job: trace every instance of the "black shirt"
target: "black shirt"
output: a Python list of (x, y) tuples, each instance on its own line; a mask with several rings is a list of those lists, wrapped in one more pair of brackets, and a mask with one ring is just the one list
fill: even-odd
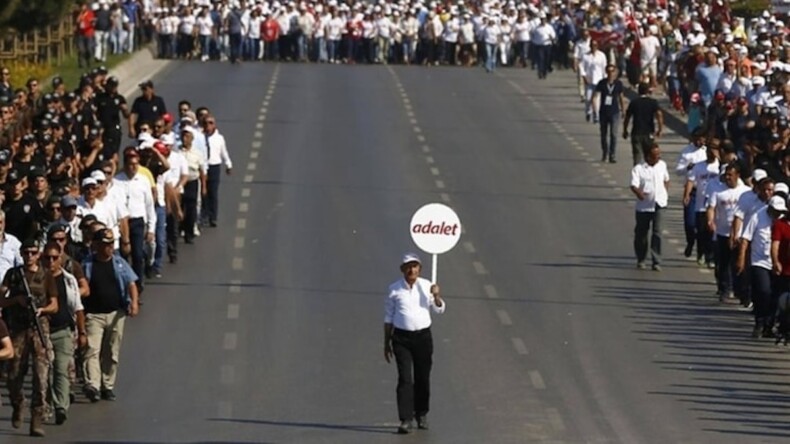
[(132, 106), (131, 113), (138, 115), (134, 130), (139, 131), (139, 127), (144, 123), (148, 123), (151, 124), (167, 112), (164, 101), (161, 97), (154, 95), (149, 101), (143, 96), (136, 98)]
[(56, 314), (50, 316), (50, 331), (54, 331), (66, 327), (73, 328), (73, 322), (68, 307), (66, 289), (64, 274), (62, 273), (54, 278), (58, 293), (58, 299), (59, 309)]
[(622, 110), (619, 109), (620, 105), (619, 101), (623, 91), (623, 85), (621, 81), (616, 79), (611, 85), (607, 79), (602, 79), (596, 86), (595, 91), (599, 93), (600, 95), (599, 115), (605, 115), (610, 116), (618, 113)]
[(28, 193), (24, 193), (18, 200), (13, 200), (9, 197), (3, 205), (3, 209), (6, 214), (6, 231), (15, 236), (21, 241), (32, 239), (36, 236), (38, 228), (38, 222), (43, 218), (43, 210), (35, 197)]
[(109, 129), (120, 129), (121, 117), (120, 119), (121, 106), (127, 103), (126, 102), (125, 98), (119, 94), (115, 93), (108, 93), (104, 92), (96, 96), (95, 101), (97, 118), (102, 124), (106, 131)]
[(122, 296), (115, 275), (113, 260), (103, 262), (94, 258), (89, 286), (90, 288), (90, 297), (84, 299), (84, 313), (109, 313), (122, 309)]
[(641, 96), (629, 104), (626, 113), (626, 120), (630, 115), (633, 121), (632, 135), (637, 136), (651, 135), (655, 133), (655, 126), (654, 119), (656, 114), (660, 109), (657, 101), (651, 97)]

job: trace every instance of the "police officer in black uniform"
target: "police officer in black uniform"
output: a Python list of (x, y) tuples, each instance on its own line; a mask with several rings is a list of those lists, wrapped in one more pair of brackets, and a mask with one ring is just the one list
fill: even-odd
[(142, 91), (142, 95), (134, 100), (128, 120), (129, 134), (130, 138), (136, 138), (139, 132), (140, 126), (144, 123), (152, 124), (167, 112), (164, 100), (159, 96), (155, 95), (153, 82), (149, 80), (138, 85)]
[(27, 192), (27, 178), (16, 170), (11, 170), (6, 179), (6, 197), (2, 207), (6, 214), (6, 231), (15, 236), (22, 241), (30, 239), (34, 239), (38, 232), (43, 210), (36, 198)]
[(97, 119), (102, 124), (103, 130), (103, 154), (105, 159), (117, 159), (118, 154), (122, 138), (121, 121), (121, 114), (127, 120), (130, 115), (129, 109), (125, 99), (122, 95), (118, 93), (118, 79), (112, 75), (105, 82), (105, 91), (97, 94), (94, 101), (96, 109)]

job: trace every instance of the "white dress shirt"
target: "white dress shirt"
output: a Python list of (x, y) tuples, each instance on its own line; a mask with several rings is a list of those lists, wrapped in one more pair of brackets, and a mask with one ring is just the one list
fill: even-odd
[(709, 186), (710, 181), (719, 182), (719, 161), (716, 160), (711, 163), (705, 162), (696, 163), (693, 168), (689, 171), (688, 180), (691, 181), (696, 189), (696, 201), (695, 212), (704, 212), (707, 207), (707, 202), (709, 190)]
[(666, 164), (663, 160), (659, 160), (656, 164), (651, 166), (646, 162), (634, 166), (631, 173), (631, 186), (641, 190), (644, 195), (644, 199), (636, 201), (636, 212), (654, 212), (656, 207), (665, 208), (668, 203), (668, 195), (666, 183), (670, 180)]
[(681, 177), (688, 178), (691, 171), (689, 167), (707, 161), (706, 145), (699, 147), (691, 143), (681, 150), (675, 170), (676, 174)]
[(579, 67), (581, 76), (587, 79), (588, 85), (595, 86), (606, 76), (606, 67), (608, 63), (605, 55), (601, 50), (597, 50), (594, 52), (589, 52), (583, 56)]
[(12, 268), (23, 265), (23, 263), (20, 252), (21, 242), (14, 236), (8, 233), (0, 234), (0, 279), (3, 279), (7, 271)]
[(396, 328), (409, 331), (416, 331), (430, 327), (431, 323), (430, 310), (438, 314), (444, 313), (447, 303), (442, 299), (442, 307), (436, 306), (434, 298), (430, 291), (432, 284), (428, 279), (418, 278), (411, 288), (404, 279), (400, 279), (389, 286), (389, 293), (386, 300), (384, 322), (392, 325)]
[(130, 218), (144, 218), (147, 233), (155, 233), (156, 223), (156, 214), (154, 204), (154, 198), (150, 182), (142, 174), (137, 174), (130, 179), (125, 172), (121, 172), (114, 179), (118, 186), (126, 187), (127, 197), (127, 206)]
[(764, 206), (750, 217), (745, 226), (741, 237), (746, 240), (751, 242), (750, 247), (750, 252), (751, 266), (755, 266), (770, 270), (772, 269), (771, 249), (772, 237), (772, 228), (773, 220), (767, 213), (767, 206)]
[(205, 138), (208, 161), (208, 166), (215, 166), (225, 163), (226, 168), (232, 168), (232, 163), (227, 148), (224, 136), (216, 130), (210, 135), (203, 134), (204, 140)]

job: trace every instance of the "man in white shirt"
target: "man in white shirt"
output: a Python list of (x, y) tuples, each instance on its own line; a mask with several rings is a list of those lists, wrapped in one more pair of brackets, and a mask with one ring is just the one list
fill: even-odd
[[(696, 162), (688, 174), (684, 189), (683, 205), (693, 210), (695, 227), (697, 250), (697, 262), (701, 267), (707, 263), (710, 269), (713, 265), (713, 250), (712, 241), (713, 233), (709, 231), (706, 218), (706, 208), (707, 198), (711, 183), (719, 184), (719, 171), (720, 167), (719, 156), (719, 144), (710, 144), (706, 149), (706, 160), (702, 162)], [(693, 198), (695, 205), (690, 205)]]
[(735, 291), (740, 292), (740, 280), (734, 271), (737, 239), (732, 239), (730, 235), (737, 204), (742, 194), (750, 190), (740, 179), (741, 167), (739, 163), (733, 162), (725, 166), (724, 181), (726, 188), (710, 195), (707, 206), (707, 218), (709, 229), (716, 237), (716, 278), (719, 298), (720, 302), (733, 303), (740, 302), (735, 297)]
[(579, 71), (585, 85), (585, 109), (586, 119), (588, 122), (592, 119), (594, 123), (598, 124), (598, 107), (594, 99), (594, 91), (599, 82), (606, 77), (607, 59), (603, 52), (599, 50), (599, 43), (593, 39), (590, 44), (590, 51), (582, 56), (582, 59), (579, 65)]
[(206, 143), (208, 171), (207, 178), (207, 188), (206, 193), (202, 201), (202, 207), (201, 215), (211, 227), (217, 227), (218, 209), (218, 198), (221, 173), (221, 168), (224, 162), (226, 169), (226, 174), (230, 176), (232, 169), (232, 163), (229, 156), (224, 136), (220, 134), (216, 127), (216, 118), (212, 115), (208, 115), (203, 122), (204, 128), (203, 137)]
[(591, 40), (587, 28), (583, 28), (581, 31), (581, 37), (575, 42), (573, 60), (573, 64), (572, 66), (577, 75), (577, 82), (579, 90), (580, 100), (583, 104), (586, 101), (584, 80), (579, 70), (579, 69), (583, 56), (589, 52)]
[(21, 242), (14, 236), (5, 232), (5, 228), (6, 216), (4, 211), (0, 209), (0, 276), (4, 276), (9, 269), (22, 265), (22, 260), (20, 252)]
[(637, 198), (636, 207), (636, 222), (634, 244), (634, 248), (637, 259), (637, 269), (646, 269), (645, 262), (648, 250), (648, 232), (652, 230), (652, 235), (649, 243), (651, 254), (653, 270), (660, 271), (661, 249), (662, 213), (668, 203), (668, 196), (669, 176), (666, 163), (662, 160), (659, 146), (654, 143), (652, 147), (645, 152), (645, 161), (633, 167), (631, 174), (631, 190)]
[(151, 183), (145, 177), (138, 173), (140, 165), (140, 156), (134, 148), (127, 148), (124, 152), (124, 170), (115, 177), (115, 184), (126, 188), (127, 206), (129, 213), (128, 225), (129, 229), (129, 240), (131, 248), (132, 267), (138, 277), (137, 285), (139, 294), (143, 292), (143, 279), (145, 272), (146, 259), (145, 252), (145, 244), (155, 242), (157, 219)]
[(539, 13), (540, 23), (533, 31), (531, 41), (535, 48), (535, 53), (537, 60), (538, 75), (540, 79), (545, 79), (551, 67), (551, 52), (554, 44), (557, 38), (556, 33), (553, 26), (547, 22), (546, 13)]
[[(681, 150), (675, 170), (675, 174), (686, 180), (695, 164), (703, 162), (707, 159), (707, 152), (705, 144), (705, 132), (701, 127), (694, 130), (690, 138), (690, 143)], [(691, 256), (696, 238), (696, 218), (695, 214), (696, 202), (696, 192), (692, 189), (689, 194), (690, 198), (688, 202), (684, 204), (684, 229), (686, 237), (686, 246), (684, 252), (685, 257)]]
[(426, 279), (419, 277), (421, 270), (421, 263), (417, 254), (407, 253), (402, 257), (400, 269), (404, 277), (390, 285), (385, 303), (384, 330), (384, 359), (389, 363), (394, 355), (398, 371), (397, 399), (400, 422), (398, 434), (410, 434), (412, 427), (412, 420), (416, 417), (419, 429), (428, 429), (427, 415), (429, 408), (430, 386), (430, 376), (433, 348), (430, 311), (441, 315), (447, 307), (440, 295), (440, 288)]
[[(774, 322), (773, 297), (775, 287), (772, 283), (774, 279), (772, 275), (773, 264), (771, 256), (772, 232), (772, 226), (775, 220), (785, 216), (788, 211), (786, 201), (782, 196), (774, 196), (769, 201), (768, 205), (762, 208), (752, 215), (746, 225), (740, 238), (740, 246), (736, 269), (738, 276), (749, 272), (750, 280), (750, 295), (754, 305), (754, 316), (755, 322), (752, 334), (753, 339), (771, 335)], [(746, 258), (748, 252), (750, 259), (750, 269), (746, 271)]]

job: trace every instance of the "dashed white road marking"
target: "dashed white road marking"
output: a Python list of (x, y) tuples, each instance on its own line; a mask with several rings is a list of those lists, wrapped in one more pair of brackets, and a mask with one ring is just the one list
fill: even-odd
[(223, 350), (235, 350), (237, 346), (238, 338), (237, 334), (234, 332), (226, 332), (224, 336), (223, 343)]
[(263, 133), (260, 131), (255, 131), (253, 135), (255, 139), (256, 138), (259, 139), (263, 137)]
[(596, 168), (598, 168), (602, 165), (598, 162), (592, 162), (591, 165)]
[(441, 192), (440, 197), (444, 202), (449, 203), (451, 199), (448, 193), (442, 193)]
[(484, 287), (484, 293), (485, 291), (487, 297), (491, 299), (496, 299), (499, 297), (496, 289), (493, 285), (487, 284)]
[(246, 188), (242, 188), (241, 192), (241, 196), (244, 197), (249, 197), (251, 193), (251, 190), (252, 189), (244, 187)]
[(414, 126), (413, 129), (415, 133), (421, 133), (422, 131), (420, 127), (418, 126)]
[(239, 270), (243, 269), (243, 258), (238, 257), (234, 257), (232, 261), (232, 268), (235, 270)]
[(268, 107), (269, 103), (267, 100), (264, 100), (263, 105), (264, 107)]
[(230, 281), (230, 288), (229, 286), (230, 293), (237, 294), (241, 292), (241, 280), (235, 280), (235, 279)]
[(242, 229), (246, 229), (247, 223), (246, 218), (239, 218), (238, 220), (237, 218), (236, 228), (241, 230)]
[(234, 248), (239, 249), (243, 249), (245, 244), (245, 238), (241, 236), (238, 236), (234, 238)]
[(617, 182), (614, 180), (610, 180), (606, 182), (610, 185), (617, 185)]
[(244, 176), (243, 181), (245, 183), (251, 183), (253, 180), (254, 176), (250, 174)]
[(258, 120), (260, 121), (264, 121), (266, 119), (266, 115), (264, 114), (262, 114), (258, 116)]
[(484, 265), (479, 261), (474, 261), (472, 262), (473, 268), (474, 268), (476, 273), (482, 275), (487, 274), (487, 271)]
[(508, 326), (512, 325), (512, 321), (507, 311), (503, 310), (496, 310), (496, 313), (498, 317), (501, 324), (504, 325)]
[(227, 319), (232, 320), (238, 319), (239, 318), (240, 308), (239, 304), (229, 304), (227, 310)]
[(258, 149), (262, 147), (262, 141), (253, 141), (251, 145), (252, 148), (254, 149)]
[(546, 387), (545, 382), (540, 372), (536, 370), (531, 370), (533, 371), (529, 371), (529, 376), (532, 383), (533, 387), (539, 390), (544, 390)]
[(511, 338), (512, 343), (516, 351), (519, 355), (526, 355), (528, 354), (528, 350), (525, 344), (521, 338)]
[(549, 422), (556, 431), (561, 432), (565, 432), (565, 426), (561, 416), (556, 408), (546, 408), (545, 413), (546, 411), (546, 416)]
[(417, 135), (417, 140), (420, 142), (425, 142), (426, 139), (425, 138), (423, 135)]
[(444, 189), (445, 187), (445, 185), (443, 181), (441, 180), (436, 180), (436, 187), (440, 189)]
[(256, 129), (261, 129), (265, 126), (264, 125), (262, 122), (257, 122), (259, 123), (256, 123)]
[(426, 156), (426, 161), (428, 164), (432, 164), (436, 162), (432, 156)]
[(669, 243), (672, 244), (679, 244), (680, 241), (677, 239), (671, 238), (670, 240), (669, 238)]
[(429, 153), (431, 150), (429, 146), (428, 145), (424, 145), (423, 144), (422, 149), (424, 153)]
[(467, 241), (463, 243), (463, 244), (464, 249), (469, 253), (475, 253), (476, 251), (474, 245), (470, 242)]
[(417, 124), (417, 120), (413, 118), (412, 119), (411, 117), (410, 122), (412, 125), (416, 125)]
[(225, 401), (220, 401), (218, 404), (218, 411), (217, 409), (218, 418), (223, 419), (231, 419), (233, 415), (232, 403)]
[(698, 269), (701, 274), (711, 274), (712, 271), (710, 269), (706, 268), (700, 268)]
[(439, 169), (435, 167), (431, 167), (430, 170), (432, 175), (437, 176), (441, 175), (440, 174)]
[(234, 384), (235, 380), (235, 367), (232, 365), (226, 364), (221, 366), (220, 383), (223, 385), (230, 385)]
[(239, 205), (238, 211), (241, 213), (245, 213), (248, 212), (249, 208), (249, 204), (246, 202), (241, 202)]
[(259, 152), (257, 151), (251, 151), (250, 154), (250, 158), (253, 159), (257, 159), (259, 156)]
[(247, 170), (253, 171), (257, 168), (257, 164), (254, 162), (250, 162), (247, 167)]

